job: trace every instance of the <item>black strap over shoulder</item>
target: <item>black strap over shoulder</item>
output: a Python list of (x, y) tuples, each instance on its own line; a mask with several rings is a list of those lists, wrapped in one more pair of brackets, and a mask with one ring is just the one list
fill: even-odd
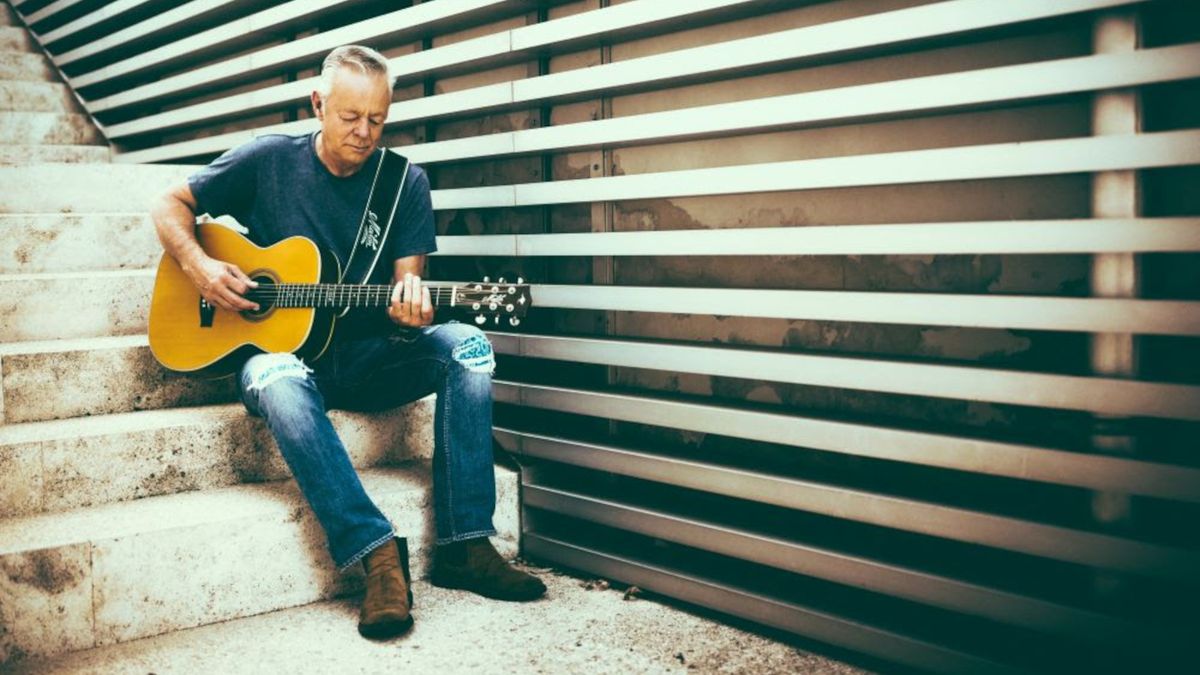
[(403, 195), (403, 189), (409, 166), (408, 159), (388, 149), (384, 149), (376, 166), (375, 176), (352, 252), (342, 271), (341, 283), (360, 284), (367, 283), (387, 243), (392, 224)]
[[(383, 149), (376, 170), (368, 200), (350, 256), (343, 268), (339, 283), (364, 284), (368, 282), (387, 244), (393, 221), (402, 198), (409, 165), (408, 159), (388, 149)], [(341, 312), (342, 317), (349, 311), (348, 307)]]

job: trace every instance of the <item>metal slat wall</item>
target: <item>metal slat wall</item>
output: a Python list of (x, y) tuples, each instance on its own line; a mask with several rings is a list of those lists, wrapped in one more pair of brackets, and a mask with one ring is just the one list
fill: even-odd
[(163, 12), (152, 0), (15, 2), (128, 162), (199, 162), (261, 134), (313, 130), (305, 104), (321, 54), (336, 44), (359, 41), (385, 51), (400, 82), (384, 140), (426, 167), (434, 183), (440, 248), (430, 273), (441, 280), (522, 275), (533, 282), (534, 310), (521, 330), (489, 333), (501, 359), (496, 387), (498, 443), (522, 463), (526, 553), (858, 653), (877, 665), (946, 672), (1168, 668), (1199, 627), (1191, 609), (1200, 598), (1200, 446), (1200, 266), (1200, 105), (1200, 6), (1166, 0), (926, 0), (527, 2), (437, 0), (422, 3), (188, 2)]

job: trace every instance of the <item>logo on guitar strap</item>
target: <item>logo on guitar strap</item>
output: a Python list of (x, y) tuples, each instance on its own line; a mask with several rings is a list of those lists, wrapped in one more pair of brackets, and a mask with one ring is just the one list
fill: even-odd
[(363, 231), (363, 235), (360, 244), (367, 246), (372, 250), (378, 250), (380, 242), (381, 229), (378, 223), (377, 216), (373, 211), (368, 210), (368, 221)]

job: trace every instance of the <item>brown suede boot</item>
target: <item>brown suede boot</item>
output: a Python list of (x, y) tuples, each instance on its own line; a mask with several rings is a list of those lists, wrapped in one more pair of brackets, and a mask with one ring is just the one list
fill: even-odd
[(361, 607), (358, 628), (360, 635), (373, 639), (391, 638), (402, 634), (414, 625), (411, 614), (412, 600), (406, 538), (396, 538), (391, 542), (385, 543), (369, 553), (362, 561), (366, 571), (365, 592)]
[(468, 590), (493, 599), (520, 601), (532, 600), (542, 596), (546, 589), (544, 584), (536, 577), (513, 568), (494, 548), (487, 537), (481, 537), (438, 547), (430, 580), (436, 586)]

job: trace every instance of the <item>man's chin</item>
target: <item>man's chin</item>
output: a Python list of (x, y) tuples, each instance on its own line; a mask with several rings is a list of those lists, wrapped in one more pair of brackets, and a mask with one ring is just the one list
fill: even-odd
[(370, 158), (374, 149), (373, 147), (367, 150), (357, 150), (347, 146), (343, 150), (339, 158), (342, 164), (357, 169), (365, 165)]

